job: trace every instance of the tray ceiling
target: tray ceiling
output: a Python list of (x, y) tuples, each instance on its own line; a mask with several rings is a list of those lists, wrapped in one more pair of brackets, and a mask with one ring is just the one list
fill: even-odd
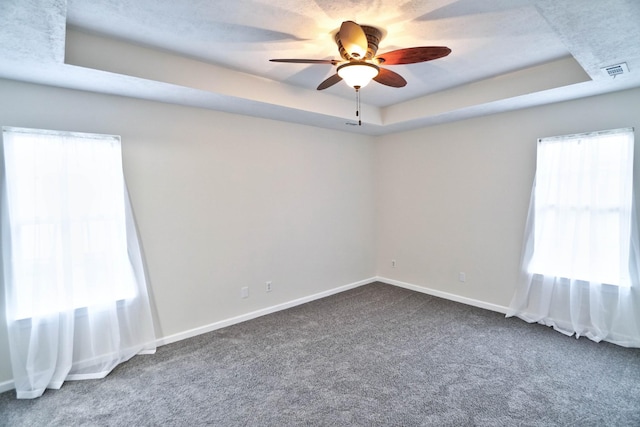
[[(438, 0), (430, 1), (236, 0), (232, 2), (148, 0), (113, 0), (94, 2), (75, 0), (7, 0), (0, 8), (0, 77), (200, 107), (373, 135), (398, 131), (507, 110), (582, 97), (640, 86), (640, 2), (633, 0), (586, 1), (576, 0)], [(404, 47), (423, 46), (448, 46), (453, 52), (445, 58), (418, 64), (388, 66), (409, 82), (405, 88), (390, 88), (373, 82), (362, 90), (363, 127), (344, 126), (355, 118), (355, 93), (344, 82), (320, 92), (314, 88), (335, 71), (335, 66), (271, 63), (270, 58), (340, 58), (332, 36), (345, 19), (383, 29), (379, 53)], [(630, 72), (612, 79), (600, 68), (626, 61)]]

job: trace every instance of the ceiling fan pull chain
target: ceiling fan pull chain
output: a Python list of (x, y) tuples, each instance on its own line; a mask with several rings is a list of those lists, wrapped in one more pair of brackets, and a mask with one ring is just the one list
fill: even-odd
[(356, 117), (358, 117), (358, 125), (361, 126), (362, 124), (360, 110), (361, 110), (360, 93), (360, 87), (356, 85), (355, 89), (356, 93)]

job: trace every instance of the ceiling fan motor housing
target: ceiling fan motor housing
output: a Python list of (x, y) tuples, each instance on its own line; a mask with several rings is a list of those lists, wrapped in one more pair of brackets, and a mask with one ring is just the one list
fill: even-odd
[(344, 48), (340, 39), (340, 32), (337, 32), (334, 37), (340, 53), (341, 57), (346, 60), (372, 60), (375, 56), (377, 52), (380, 40), (382, 36), (382, 31), (376, 28), (371, 26), (361, 25), (362, 30), (364, 31), (366, 36), (368, 45), (366, 54), (364, 58), (357, 58), (350, 55)]

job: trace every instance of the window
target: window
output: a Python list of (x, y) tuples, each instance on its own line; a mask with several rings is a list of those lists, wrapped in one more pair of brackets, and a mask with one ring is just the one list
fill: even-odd
[(136, 297), (136, 281), (127, 250), (127, 234), (125, 214), (125, 189), (121, 159), (120, 138), (115, 136), (48, 131), (4, 127), (3, 132), (4, 158), (9, 242), (4, 241), (11, 260), (6, 267), (10, 271), (8, 284), (12, 298), (9, 316), (13, 319), (29, 318)]
[(584, 281), (630, 287), (629, 270), (629, 252), (631, 229), (633, 165), (633, 129), (620, 129), (595, 133), (540, 139), (537, 148), (537, 162), (533, 217), (533, 254), (528, 269), (530, 273)]
[(39, 397), (47, 388), (58, 389), (67, 380), (102, 378), (120, 363), (140, 353), (155, 352), (155, 336), (140, 247), (122, 169), (120, 138), (115, 136), (48, 131), (3, 127), (0, 164), (4, 166), (0, 181), (0, 214), (3, 284), (9, 347), (16, 394), (19, 399)]

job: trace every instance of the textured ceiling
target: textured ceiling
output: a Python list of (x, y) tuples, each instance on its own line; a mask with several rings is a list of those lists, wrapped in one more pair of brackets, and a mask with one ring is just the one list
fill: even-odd
[[(456, 0), (408, 1), (386, 0), (235, 0), (229, 3), (207, 0), (178, 1), (174, 0), (3, 0), (0, 4), (0, 68), (0, 77), (196, 106), (363, 133), (380, 134), (518, 108), (640, 86), (640, 16), (639, 0)], [(448, 57), (420, 64), (388, 66), (409, 82), (405, 88), (391, 88), (373, 82), (362, 90), (364, 127), (347, 127), (354, 114), (354, 91), (342, 82), (321, 92), (314, 90), (319, 83), (336, 71), (334, 66), (268, 62), (272, 58), (340, 58), (332, 36), (345, 19), (380, 28), (384, 33), (378, 53), (412, 46), (447, 46), (453, 50)], [(599, 68), (620, 62), (627, 62), (630, 74), (612, 79), (603, 74)]]
[[(180, 2), (165, 0), (140, 0), (101, 2), (100, 6), (82, 0), (69, 0), (68, 22), (76, 27), (165, 49), (226, 67), (311, 89), (335, 71), (331, 65), (302, 65), (269, 63), (269, 58), (340, 58), (332, 35), (345, 19), (381, 28), (387, 33), (380, 45), (380, 52), (405, 47), (430, 45), (451, 47), (453, 53), (450, 57), (429, 63), (392, 67), (408, 80), (408, 87), (398, 90), (373, 84), (363, 96), (373, 105), (385, 106), (430, 93), (567, 56), (569, 52), (534, 6), (523, 0), (479, 1), (475, 0), (449, 1), (400, 2), (396, 0), (376, 1), (246, 1), (218, 2), (204, 1)], [(351, 91), (342, 84), (328, 89), (330, 93), (351, 98)]]

